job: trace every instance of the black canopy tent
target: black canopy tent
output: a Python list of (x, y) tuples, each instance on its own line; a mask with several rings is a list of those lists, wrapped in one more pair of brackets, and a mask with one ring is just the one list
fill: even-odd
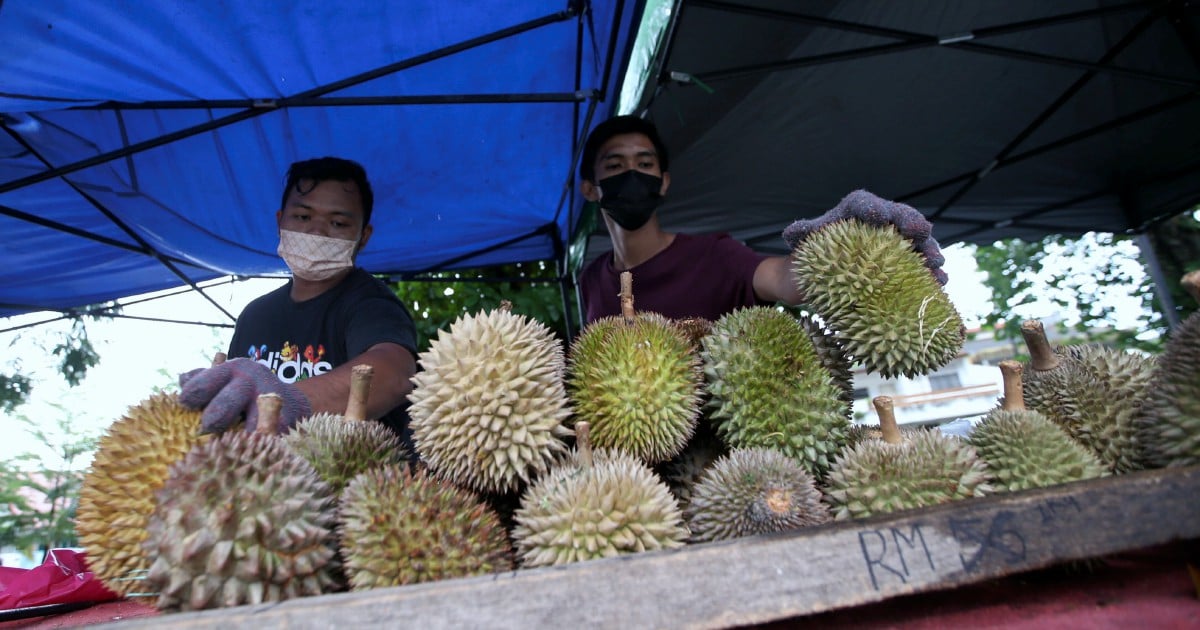
[[(1194, 3), (1170, 0), (1123, 2), (1092, 0), (980, 2), (892, 2), (884, 0), (685, 0), (677, 2), (636, 111), (656, 122), (670, 150), (672, 183), (660, 216), (666, 229), (695, 232), (725, 231), (765, 253), (786, 253), (780, 233), (790, 221), (823, 213), (853, 189), (862, 189), (915, 206), (933, 221), (940, 244), (987, 243), (1006, 237), (1037, 239), (1049, 234), (1078, 235), (1089, 231), (1135, 233), (1200, 202), (1200, 16)], [(607, 238), (594, 234), (592, 256), (606, 249)]]

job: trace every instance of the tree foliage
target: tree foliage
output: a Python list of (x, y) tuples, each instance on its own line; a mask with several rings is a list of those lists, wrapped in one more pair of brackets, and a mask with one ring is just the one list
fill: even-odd
[(10, 461), (0, 461), (0, 503), (9, 505), (8, 509), (0, 513), (0, 546), (11, 545), (31, 556), (38, 550), (78, 545), (74, 522), (85, 466), (97, 444), (97, 437), (90, 435), (82, 435), (73, 429), (70, 418), (64, 412), (57, 422), (58, 431), (53, 435), (43, 430), (40, 425), (23, 416), (17, 419), (28, 426), (27, 432), (40, 444), (54, 452), (58, 461), (49, 466), (41, 454), (25, 453)]
[[(83, 381), (88, 370), (99, 363), (100, 358), (89, 338), (83, 314), (69, 317), (70, 328), (51, 336), (53, 347), (47, 351), (52, 355), (58, 357), (58, 370), (70, 386), (74, 387)], [(21, 372), (22, 368), (19, 362), (11, 362), (6, 371), (0, 373), (0, 411), (10, 413), (27, 401), (33, 389), (33, 384), (30, 378)], [(120, 305), (114, 302), (110, 302), (87, 309), (87, 317), (94, 320), (109, 318), (112, 313), (120, 312)], [(46, 329), (38, 327), (39, 335)], [(55, 344), (53, 340), (55, 336), (58, 340)]]
[[(1050, 235), (1037, 242), (1010, 239), (975, 248), (977, 266), (988, 275), (984, 282), (992, 292), (993, 311), (985, 317), (985, 325), (995, 328), (997, 338), (1019, 339), (1021, 321), (1029, 317), (1030, 307), (1037, 301), (1048, 301), (1057, 312), (1065, 314), (1059, 331), (1081, 342), (1104, 342), (1120, 348), (1134, 348), (1154, 353), (1161, 350), (1168, 326), (1150, 274), (1144, 272), (1144, 253), (1139, 251), (1132, 236), (1091, 233), (1078, 238)], [(1160, 241), (1155, 249), (1170, 291), (1183, 297), (1178, 280), (1190, 266), (1200, 265), (1200, 226), (1191, 212), (1160, 224), (1149, 233), (1150, 242)], [(1131, 300), (1140, 306), (1135, 323), (1119, 325), (1117, 309), (1122, 299), (1127, 303)], [(1175, 304), (1185, 315), (1196, 307), (1180, 307), (1178, 298)]]
[[(418, 351), (424, 351), (439, 330), (447, 330), (458, 317), (496, 308), (505, 300), (512, 302), (512, 312), (525, 315), (543, 323), (563, 339), (567, 339), (567, 322), (560, 284), (553, 277), (555, 273), (551, 265), (542, 261), (436, 273), (428, 275), (430, 279), (399, 282), (392, 287), (395, 293), (408, 307), (415, 321), (418, 337)], [(569, 307), (575, 309), (573, 295)]]

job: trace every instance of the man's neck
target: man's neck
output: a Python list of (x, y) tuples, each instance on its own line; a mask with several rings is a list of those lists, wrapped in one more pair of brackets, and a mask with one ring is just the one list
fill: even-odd
[(612, 238), (613, 248), (613, 266), (618, 272), (631, 269), (647, 261), (667, 248), (673, 242), (676, 235), (662, 230), (657, 223), (647, 224), (644, 228), (634, 232), (624, 232), (621, 236)]
[(340, 284), (354, 268), (350, 268), (328, 279), (320, 281), (311, 281), (293, 276), (289, 295), (293, 302), (302, 302), (310, 300), (319, 296)]

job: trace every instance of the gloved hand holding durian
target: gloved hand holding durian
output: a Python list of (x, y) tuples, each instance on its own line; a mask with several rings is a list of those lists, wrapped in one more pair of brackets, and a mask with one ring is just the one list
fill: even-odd
[(865, 190), (857, 190), (844, 197), (839, 204), (819, 217), (812, 219), (799, 219), (784, 229), (782, 236), (793, 251), (809, 235), (832, 223), (853, 218), (874, 228), (892, 224), (900, 234), (911, 241), (914, 249), (924, 257), (925, 263), (939, 283), (944, 286), (948, 278), (946, 272), (941, 268), (945, 261), (937, 242), (932, 236), (932, 225), (920, 212), (908, 205), (883, 199)]
[(280, 381), (269, 368), (249, 358), (238, 358), (206, 368), (193, 370), (180, 375), (180, 404), (193, 409), (203, 409), (201, 424), (203, 433), (220, 433), (232, 427), (244, 416), (246, 432), (254, 432), (258, 419), (257, 399), (260, 394), (276, 393), (284, 400), (279, 419), (279, 433), (286, 433), (298, 420), (312, 415), (311, 404), (303, 393), (293, 385)]

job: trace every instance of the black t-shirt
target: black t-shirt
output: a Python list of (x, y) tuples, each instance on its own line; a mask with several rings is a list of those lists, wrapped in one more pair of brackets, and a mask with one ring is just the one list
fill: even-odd
[[(252, 301), (239, 315), (228, 353), (229, 358), (249, 357), (270, 368), (282, 382), (291, 383), (322, 374), (346, 362), (378, 343), (391, 342), (402, 346), (416, 357), (416, 334), (412, 318), (403, 304), (383, 282), (357, 267), (337, 286), (314, 298), (303, 302), (294, 302), (290, 296), (291, 282)], [(405, 404), (380, 419), (412, 448)]]

